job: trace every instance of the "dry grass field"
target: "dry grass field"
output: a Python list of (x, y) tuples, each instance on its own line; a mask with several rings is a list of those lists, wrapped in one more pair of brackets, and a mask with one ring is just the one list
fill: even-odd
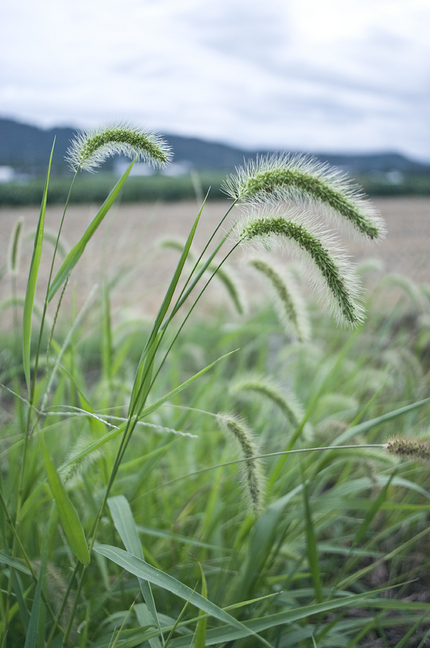
[[(178, 258), (176, 251), (160, 249), (155, 243), (162, 238), (186, 236), (198, 210), (197, 202), (186, 202), (159, 204), (130, 204), (114, 207), (88, 246), (83, 257), (74, 272), (67, 292), (70, 303), (73, 284), (78, 287), (78, 300), (81, 304), (95, 284), (121, 277), (113, 294), (115, 308), (129, 307), (140, 314), (154, 311), (163, 293), (161, 289), (165, 285)], [(430, 282), (430, 198), (381, 198), (373, 201), (387, 222), (388, 234), (385, 240), (375, 245), (348, 240), (347, 245), (355, 261), (371, 258), (381, 259), (386, 272), (401, 274), (417, 282)], [(18, 293), (24, 294), (27, 272), (32, 250), (31, 233), (36, 226), (39, 212), (37, 207), (5, 208), (0, 210), (0, 266), (6, 263), (10, 235), (16, 221), (20, 216), (24, 216), (24, 239), (21, 254), (21, 267), (18, 282)], [(78, 240), (96, 212), (97, 206), (70, 206), (64, 226), (64, 240), (71, 246)], [(225, 212), (228, 202), (210, 202), (205, 207), (196, 237), (197, 246), (205, 242), (213, 229)], [(52, 206), (47, 209), (46, 228), (56, 232), (61, 215), (60, 206)], [(0, 299), (10, 296), (10, 282), (6, 274), (0, 285)], [(42, 263), (41, 277), (47, 277), (48, 263)], [(48, 259), (50, 243), (44, 243), (44, 257)]]

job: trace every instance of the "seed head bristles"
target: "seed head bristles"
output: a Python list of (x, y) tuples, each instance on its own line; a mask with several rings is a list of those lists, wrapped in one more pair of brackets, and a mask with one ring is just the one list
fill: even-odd
[(67, 151), (66, 159), (73, 170), (83, 169), (91, 172), (100, 165), (110, 156), (121, 154), (144, 161), (155, 167), (165, 166), (172, 158), (170, 147), (164, 140), (157, 135), (126, 125), (114, 125), (80, 133), (75, 137)]
[(250, 396), (249, 392), (253, 393), (252, 398), (254, 399), (256, 395), (270, 401), (279, 408), (293, 427), (297, 427), (303, 418), (304, 413), (302, 408), (293, 394), (287, 392), (278, 384), (272, 380), (264, 376), (250, 374), (243, 377), (233, 383), (230, 387), (230, 392), (234, 395), (246, 398)]
[(261, 460), (256, 458), (261, 452), (256, 444), (251, 431), (244, 421), (233, 415), (229, 414), (218, 414), (217, 416), (221, 429), (235, 439), (240, 448), (244, 458), (246, 461), (240, 464), (240, 469), (242, 473), (242, 480), (244, 492), (247, 503), (256, 515), (260, 512), (262, 501), (264, 482)]
[(91, 447), (93, 440), (88, 434), (83, 433), (69, 449), (64, 462), (67, 466), (60, 471), (63, 479), (70, 486), (79, 482), (83, 474), (87, 473), (90, 467), (104, 455), (100, 449), (95, 449), (90, 453), (83, 456), (78, 460), (72, 463), (69, 463), (74, 457), (86, 451), (88, 447)]
[(312, 207), (321, 206), (329, 216), (338, 216), (336, 220), (343, 224), (349, 224), (349, 228), (371, 239), (382, 238), (385, 234), (385, 224), (372, 205), (364, 196), (359, 187), (353, 184), (345, 175), (312, 157), (292, 155), (275, 155), (258, 158), (250, 161), (242, 168), (236, 168), (236, 174), (229, 176), (222, 186), (223, 191), (233, 199), (245, 204), (268, 203), (273, 204), (281, 200), (298, 204), (306, 204)]
[(300, 342), (307, 341), (310, 337), (310, 325), (304, 303), (296, 284), (293, 278), (283, 269), (277, 268), (273, 262), (269, 262), (262, 258), (254, 258), (249, 261), (249, 265), (256, 269), (266, 280), (270, 288), (270, 293), (273, 298), (274, 304), (280, 320), (287, 333)]
[[(244, 244), (263, 245), (266, 249), (274, 244), (286, 246), (291, 253), (305, 263), (305, 270), (319, 299), (324, 295), (337, 321), (353, 327), (363, 321), (363, 310), (359, 302), (360, 296), (360, 284), (352, 266), (341, 249), (338, 241), (319, 226), (313, 225), (306, 214), (288, 215), (289, 220), (277, 210), (262, 215), (250, 216), (248, 221), (238, 232), (239, 240)], [(316, 267), (320, 271), (315, 274), (311, 271)]]
[(403, 437), (393, 437), (385, 444), (385, 448), (388, 453), (393, 454), (401, 458), (414, 460), (418, 460), (422, 462), (429, 463), (430, 461), (430, 444), (428, 441)]
[(24, 218), (21, 216), (16, 222), (11, 234), (7, 259), (8, 263), (8, 271), (10, 275), (17, 275), (19, 271), (20, 252), (21, 246), (22, 233), (22, 229)]

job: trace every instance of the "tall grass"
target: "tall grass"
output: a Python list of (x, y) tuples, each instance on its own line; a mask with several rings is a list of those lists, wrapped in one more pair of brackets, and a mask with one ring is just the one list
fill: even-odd
[[(111, 127), (79, 136), (69, 155), (76, 174), (121, 149), (135, 158), (74, 247), (56, 263), (69, 197), (54, 244), (45, 249), (45, 209), (49, 194), (48, 170), (24, 300), (12, 285), (11, 299), (2, 308), (14, 307), (15, 321), (22, 320), (22, 356), (14, 337), (3, 331), (2, 377), (1, 500), (0, 607), (1, 646), (159, 647), (221, 645), (250, 646), (425, 646), (430, 609), (426, 588), (429, 489), (426, 470), (418, 463), (429, 456), (425, 418), (428, 413), (428, 337), (410, 338), (402, 309), (390, 316), (377, 312), (363, 325), (363, 293), (358, 275), (345, 256), (330, 228), (341, 224), (371, 239), (383, 235), (384, 226), (369, 204), (346, 179), (306, 159), (272, 158), (247, 166), (224, 184), (233, 203), (201, 251), (193, 245), (205, 200), (185, 241), (164, 246), (180, 259), (153, 322), (115, 322), (108, 282), (92, 295), (67, 328), (62, 301), (69, 277), (124, 185), (135, 160), (143, 155), (156, 164), (167, 163), (171, 154), (160, 139), (129, 127)], [(262, 292), (245, 315), (239, 286), (229, 278), (229, 261), (238, 248), (250, 247), (266, 251), (251, 264), (273, 287), (277, 310), (265, 304)], [(323, 310), (290, 297), (289, 280), (267, 252), (277, 244), (298, 259), (323, 303), (348, 330), (337, 330)], [(194, 312), (204, 291), (218, 274), (238, 314), (221, 312), (199, 319)], [(39, 312), (36, 299), (41, 258), (51, 252), (49, 277)], [(419, 289), (421, 312), (416, 315), (419, 330), (430, 308), (426, 291)], [(13, 233), (10, 269), (16, 272), (21, 225)], [(295, 290), (305, 291), (302, 278)]]

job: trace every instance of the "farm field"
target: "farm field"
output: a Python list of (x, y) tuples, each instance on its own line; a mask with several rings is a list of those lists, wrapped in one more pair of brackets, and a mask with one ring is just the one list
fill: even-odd
[[(152, 313), (159, 304), (159, 296), (170, 276), (178, 257), (176, 251), (162, 250), (155, 243), (166, 238), (185, 239), (199, 207), (193, 200), (175, 203), (155, 204), (130, 204), (114, 206), (100, 229), (90, 243), (72, 276), (77, 285), (79, 298), (84, 299), (95, 283), (111, 280), (119, 273), (123, 278), (112, 299), (119, 306), (129, 305), (141, 314)], [(370, 258), (382, 261), (384, 272), (400, 274), (416, 282), (430, 281), (430, 198), (380, 198), (372, 201), (386, 221), (388, 233), (386, 239), (379, 243), (371, 245), (349, 238), (346, 243), (354, 262)], [(21, 215), (24, 219), (24, 234), (35, 230), (39, 213), (38, 207), (0, 208), (0, 257), (5, 264), (10, 235), (16, 221)], [(96, 212), (97, 205), (71, 205), (64, 226), (64, 239), (71, 247), (80, 237)], [(206, 240), (226, 211), (227, 201), (206, 203), (196, 236), (197, 246)], [(24, 291), (28, 265), (31, 257), (32, 241), (26, 240), (22, 247), (22, 268), (18, 282), (18, 291)], [(46, 228), (56, 232), (61, 216), (61, 206), (48, 206), (46, 216)], [(42, 262), (41, 276), (47, 277), (48, 267)], [(3, 282), (2, 291), (10, 288)], [(234, 260), (240, 260), (239, 253)]]

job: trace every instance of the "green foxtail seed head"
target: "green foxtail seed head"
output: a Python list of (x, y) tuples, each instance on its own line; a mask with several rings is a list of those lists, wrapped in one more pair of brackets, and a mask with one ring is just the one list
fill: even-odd
[[(251, 216), (248, 221), (238, 231), (239, 240), (242, 244), (263, 245), (265, 249), (276, 244), (280, 244), (301, 260), (319, 298), (324, 295), (327, 299), (329, 306), (338, 321), (353, 326), (363, 321), (363, 310), (359, 302), (360, 294), (360, 286), (359, 281), (345, 255), (339, 251), (339, 243), (323, 229), (312, 224), (307, 217), (300, 214), (284, 216), (279, 210), (273, 210), (262, 215)], [(315, 275), (313, 269), (318, 271)]]
[(16, 222), (14, 227), (12, 231), (9, 243), (8, 258), (8, 268), (9, 274), (13, 275), (17, 275), (19, 271), (20, 252), (21, 246), (22, 233), (22, 229), (24, 218), (21, 216)]
[(265, 259), (256, 257), (250, 260), (249, 264), (262, 275), (268, 284), (273, 301), (280, 320), (287, 333), (291, 335), (296, 339), (301, 342), (307, 341), (310, 337), (310, 325), (304, 303), (296, 284), (293, 278), (283, 269), (277, 268), (273, 262), (270, 262)]
[(430, 461), (430, 443), (427, 441), (417, 439), (402, 437), (393, 437), (385, 444), (385, 448), (388, 453), (396, 455), (400, 458), (429, 463)]
[(74, 171), (81, 169), (92, 171), (103, 163), (107, 158), (116, 154), (123, 154), (133, 159), (142, 160), (156, 167), (161, 167), (170, 162), (172, 156), (169, 145), (158, 136), (140, 129), (124, 125), (106, 127), (84, 132), (78, 134), (67, 151), (66, 159)]
[[(298, 402), (294, 394), (286, 390), (279, 384), (267, 377), (256, 374), (251, 374), (243, 376), (231, 384), (230, 389), (230, 393), (240, 398), (251, 399), (254, 403), (256, 396), (263, 400), (268, 401), (278, 407), (293, 428), (297, 428), (305, 415), (302, 407)], [(307, 433), (311, 432), (308, 425)]]
[(385, 225), (373, 206), (364, 196), (359, 188), (352, 183), (346, 176), (311, 157), (284, 154), (261, 157), (249, 162), (242, 168), (238, 168), (235, 174), (230, 176), (223, 185), (224, 192), (233, 199), (245, 204), (266, 203), (274, 204), (280, 200), (322, 208), (330, 216), (334, 216), (344, 224), (348, 224), (349, 228), (371, 239), (383, 238), (385, 231)]
[(262, 500), (264, 480), (261, 467), (261, 460), (256, 458), (260, 453), (256, 444), (251, 431), (244, 421), (233, 415), (229, 414), (218, 414), (217, 418), (222, 430), (234, 438), (240, 448), (243, 458), (247, 460), (239, 464), (242, 477), (243, 487), (247, 502), (256, 516), (260, 512)]

